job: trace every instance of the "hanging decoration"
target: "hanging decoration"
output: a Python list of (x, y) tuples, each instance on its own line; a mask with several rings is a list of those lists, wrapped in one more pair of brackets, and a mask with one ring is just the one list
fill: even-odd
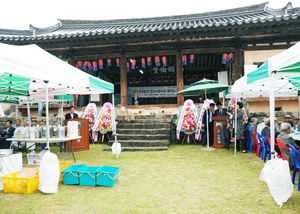
[(178, 141), (180, 138), (180, 131), (191, 132), (191, 133), (196, 130), (196, 126), (197, 126), (196, 122), (198, 118), (197, 115), (197, 109), (192, 100), (189, 99), (185, 101), (181, 111), (180, 118), (179, 118), (176, 130), (176, 134)]
[(139, 84), (142, 85), (142, 81), (140, 77), (139, 82)]
[(99, 60), (99, 69), (103, 69), (104, 68), (103, 64), (103, 60), (101, 60), (103, 59)]
[(155, 85), (157, 82), (158, 78), (156, 76), (155, 79)]
[(95, 60), (93, 63), (93, 71), (98, 71), (97, 62)]
[[(82, 118), (88, 119), (89, 121), (89, 130), (91, 130), (94, 125), (95, 118), (97, 114), (97, 107), (95, 103), (89, 103), (86, 108), (82, 116)], [(93, 130), (92, 135), (92, 139), (95, 141), (93, 142), (97, 142), (98, 136), (98, 132), (97, 132)]]
[(132, 59), (131, 69), (134, 70), (136, 66), (136, 60), (134, 59)]
[(87, 63), (89, 71), (93, 71), (93, 69), (92, 65), (90, 61), (87, 62), (89, 63)]
[(130, 63), (128, 62), (126, 63), (127, 67), (127, 72), (131, 71), (130, 70)]
[(113, 136), (114, 135), (116, 131), (116, 127), (114, 113), (115, 115), (114, 109), (111, 103), (107, 102), (105, 103), (104, 103), (102, 108), (92, 128), (93, 131), (100, 131), (101, 134), (105, 134), (110, 131), (112, 131)]
[(120, 67), (120, 58), (116, 58), (116, 63), (117, 67)]
[(186, 55), (182, 55), (182, 63), (183, 65), (187, 65), (187, 56)]
[(174, 84), (176, 81), (176, 76), (174, 76)]
[(151, 66), (151, 57), (147, 57), (147, 66)]
[(134, 78), (132, 82), (133, 84), (134, 87), (136, 83), (136, 80)]
[(227, 55), (226, 59), (226, 63), (233, 57), (233, 53), (231, 53)]
[(226, 64), (227, 63), (226, 58), (227, 58), (227, 54), (223, 54), (222, 59), (222, 64)]
[(186, 74), (185, 77), (184, 84), (187, 85), (188, 83), (188, 76)]
[(147, 67), (145, 65), (145, 58), (143, 58), (141, 59), (142, 67), (143, 68)]
[(76, 65), (77, 70), (78, 69), (78, 65)]
[(202, 138), (201, 132), (202, 122), (203, 117), (204, 113), (206, 110), (206, 108), (209, 109), (210, 104), (215, 102), (212, 100), (206, 99), (208, 100), (205, 100), (201, 110), (199, 119), (197, 125), (196, 133), (195, 135), (195, 139), (200, 141)]
[(194, 54), (191, 54), (190, 57), (190, 63), (194, 63)]
[(168, 76), (168, 82), (171, 83), (171, 78), (172, 77)]
[(82, 70), (86, 70), (87, 62), (86, 60), (82, 66)]
[(194, 81), (194, 77), (192, 76), (191, 76), (190, 81), (191, 85)]
[(196, 75), (195, 80), (196, 82), (199, 81), (199, 75)]
[(112, 65), (111, 60), (112, 59), (107, 59), (107, 63), (109, 67), (110, 66)]
[[(236, 100), (235, 98), (231, 98), (228, 104), (228, 108), (227, 108), (228, 110), (227, 111), (233, 115), (236, 111), (235, 108)], [(243, 114), (243, 123), (244, 125), (248, 123), (248, 119), (247, 114), (244, 108), (244, 107), (242, 108)], [(227, 126), (230, 130), (231, 132), (232, 130), (233, 124), (233, 120), (234, 116), (232, 119), (228, 119), (227, 122)], [(237, 98), (237, 102), (241, 102), (241, 98)]]
[(82, 67), (82, 61), (78, 61), (77, 63), (78, 67), (78, 69), (80, 69), (81, 71)]
[(163, 66), (166, 67), (167, 65), (167, 61), (165, 56), (162, 57)]
[(145, 78), (142, 83), (143, 86), (145, 86), (146, 82)]
[(160, 58), (157, 56), (156, 55), (155, 60), (156, 66), (160, 66)]

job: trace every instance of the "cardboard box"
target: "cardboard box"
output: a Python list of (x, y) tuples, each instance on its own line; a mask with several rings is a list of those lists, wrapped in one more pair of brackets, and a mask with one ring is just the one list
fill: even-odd
[(41, 151), (42, 152), (36, 154), (34, 153), (27, 154), (28, 164), (29, 165), (40, 165), (41, 163), (42, 158), (46, 151), (47, 150), (45, 150)]

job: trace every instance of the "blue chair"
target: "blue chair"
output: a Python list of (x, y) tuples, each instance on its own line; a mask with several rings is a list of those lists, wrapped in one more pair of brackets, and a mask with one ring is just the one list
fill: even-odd
[(244, 130), (246, 135), (246, 141), (247, 149), (249, 152), (250, 148), (251, 141), (249, 131), (245, 126)]
[(266, 136), (262, 134), (263, 139), (264, 141), (266, 152), (266, 157), (268, 152), (269, 155), (269, 160), (271, 160), (271, 151), (270, 146), (268, 140)]
[(249, 152), (252, 152), (253, 151), (253, 147), (255, 143), (254, 141), (254, 137), (251, 131), (246, 127), (245, 126), (245, 131), (246, 129), (249, 135), (249, 137), (250, 141), (249, 139), (250, 147), (249, 145), (250, 149), (249, 147)]
[[(292, 180), (293, 184), (295, 184), (295, 178), (297, 169), (300, 170), (300, 161), (297, 157), (297, 154), (300, 158), (300, 151), (297, 151), (294, 147), (289, 144), (288, 145), (291, 150), (290, 151), (292, 155), (294, 162), (294, 166)], [(300, 174), (299, 172), (298, 187), (298, 191), (300, 191)]]
[(266, 156), (267, 154), (265, 145), (262, 135), (261, 135), (257, 132), (256, 132), (258, 136), (258, 138), (260, 145), (259, 158), (261, 155), (261, 161), (262, 159), (265, 163), (266, 159)]

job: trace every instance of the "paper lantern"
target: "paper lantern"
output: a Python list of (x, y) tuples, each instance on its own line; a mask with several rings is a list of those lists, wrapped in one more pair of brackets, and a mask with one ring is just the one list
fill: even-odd
[(233, 53), (229, 53), (231, 54), (228, 54), (226, 58), (226, 62), (227, 62), (233, 57)]
[(183, 65), (187, 65), (187, 56), (186, 55), (182, 55), (182, 63)]
[(168, 77), (168, 81), (170, 84), (171, 80), (171, 77), (169, 75)]
[(164, 77), (162, 75), (161, 77), (161, 83), (165, 82), (164, 81)]
[(155, 62), (156, 66), (160, 66), (160, 59), (157, 55), (155, 58)]
[(80, 61), (78, 61), (77, 65), (78, 63), (78, 69), (82, 69), (82, 62)]
[(191, 54), (190, 57), (190, 63), (194, 63), (194, 54)]
[(107, 59), (107, 62), (108, 66), (111, 66), (111, 59)]
[(158, 78), (156, 76), (155, 81), (155, 85), (157, 82)]
[(97, 62), (94, 61), (93, 64), (93, 71), (98, 71)]
[(151, 57), (147, 57), (147, 65), (150, 66), (151, 66)]
[(194, 81), (193, 75), (190, 80), (190, 83), (193, 83)]
[(144, 67), (145, 69), (145, 58), (142, 58), (141, 61), (143, 69)]
[(145, 86), (146, 82), (146, 80), (144, 78), (142, 85)]
[(82, 70), (85, 70), (87, 65), (87, 61), (86, 60), (82, 66)]
[(226, 64), (227, 60), (226, 62), (227, 54), (223, 54), (222, 59), (222, 64)]
[(133, 69), (134, 70), (136, 66), (136, 60), (134, 59), (132, 60), (131, 69)]
[(131, 71), (130, 70), (130, 63), (128, 62), (126, 63), (127, 67), (127, 72)]
[(103, 69), (103, 60), (99, 60), (99, 69)]
[(91, 71), (93, 70), (93, 68), (90, 62), (87, 62), (88, 69)]
[(117, 67), (120, 67), (120, 58), (116, 58), (116, 63)]
[(142, 85), (142, 81), (140, 77), (139, 82), (139, 84)]
[(165, 56), (163, 57), (162, 58), (163, 66), (166, 67), (167, 65), (167, 61)]
[(199, 81), (199, 75), (196, 75), (195, 80), (195, 81)]
[(78, 65), (76, 65), (77, 70), (78, 69)]

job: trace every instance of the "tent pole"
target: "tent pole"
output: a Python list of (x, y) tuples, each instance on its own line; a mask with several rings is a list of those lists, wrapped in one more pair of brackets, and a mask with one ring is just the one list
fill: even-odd
[(50, 150), (49, 143), (49, 137), (50, 139), (49, 133), (50, 135), (49, 130), (49, 111), (48, 96), (48, 82), (50, 81), (43, 81), (45, 82), (46, 98), (46, 102), (45, 100), (46, 106), (46, 148)]
[(236, 158), (236, 151), (237, 137), (237, 93), (236, 91), (235, 102), (235, 120), (234, 118), (235, 122), (235, 127), (234, 125), (235, 133), (235, 138), (234, 153), (234, 158)]
[(61, 125), (62, 127), (63, 115), (63, 109), (64, 99), (64, 95), (62, 95), (62, 104), (61, 117)]
[(29, 97), (28, 95), (27, 104), (27, 108), (28, 120), (28, 124), (30, 128), (31, 126), (31, 121), (30, 110), (29, 101)]
[(270, 93), (269, 99), (270, 115), (270, 124), (271, 150), (271, 159), (274, 159), (275, 157), (274, 147), (275, 137), (275, 111), (274, 113), (275, 108), (274, 91), (274, 72), (272, 72), (272, 60), (270, 57), (268, 60), (268, 70), (270, 86), (269, 94)]
[(15, 106), (16, 117), (16, 121), (18, 119), (18, 115), (19, 105), (17, 103)]
[[(299, 108), (298, 113), (299, 118), (300, 116), (300, 96), (298, 96), (298, 110)], [(299, 95), (299, 90), (298, 93)], [(298, 131), (299, 131), (299, 130), (298, 129)]]
[(207, 133), (206, 138), (207, 136), (207, 149), (209, 149), (209, 129), (208, 125), (209, 127), (208, 114), (208, 108), (207, 110), (208, 105), (207, 94), (205, 89), (205, 98), (207, 106), (206, 107), (206, 119)]

